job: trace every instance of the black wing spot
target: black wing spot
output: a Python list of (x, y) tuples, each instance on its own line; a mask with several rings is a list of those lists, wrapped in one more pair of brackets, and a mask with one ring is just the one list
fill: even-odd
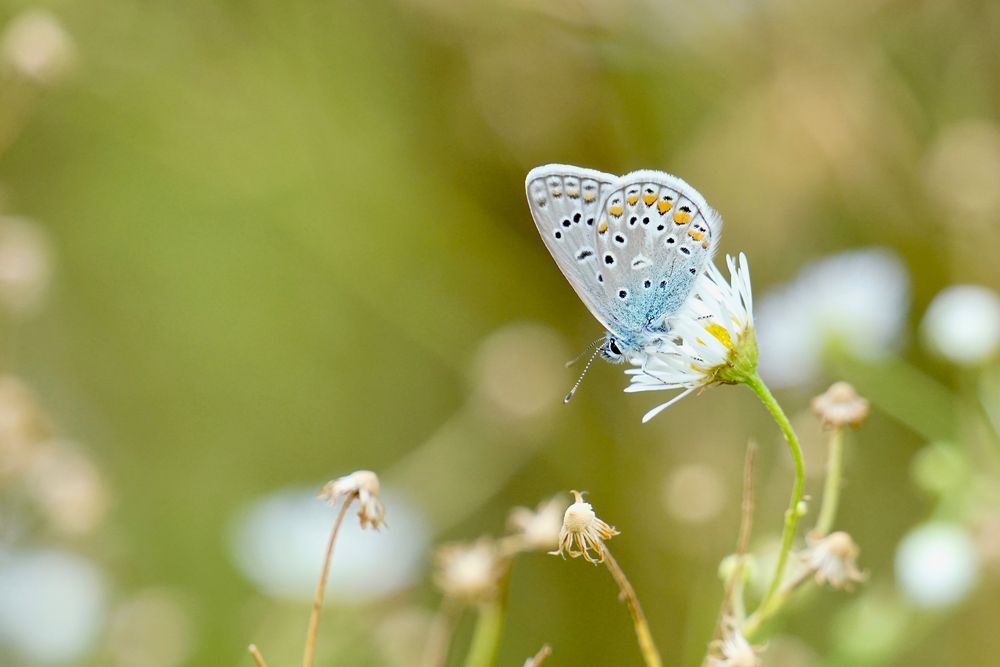
[(586, 223), (589, 226), (593, 226), (595, 220), (593, 217), (589, 217)]
[(667, 283), (666, 280), (661, 280), (660, 284), (659, 282), (659, 287), (662, 289), (666, 287)]
[(598, 273), (597, 276), (597, 278), (598, 282), (603, 283), (604, 279), (602, 274)]
[(650, 288), (652, 283), (648, 280), (645, 280), (644, 283), (643, 282), (645, 288)]
[(648, 188), (644, 191), (649, 194), (653, 194), (654, 192), (655, 191), (651, 188)]
[(615, 260), (614, 256), (610, 254), (605, 254), (604, 259), (605, 264), (609, 265), (613, 265), (615, 261)]
[(623, 299), (627, 298), (628, 295), (627, 290), (621, 289), (618, 293), (619, 298)]
[(569, 218), (565, 219), (561, 223), (563, 227), (568, 228), (570, 225), (571, 224)]
[(632, 216), (630, 219), (630, 225), (635, 225), (637, 221), (637, 217), (636, 216)]
[(555, 233), (555, 237), (556, 239), (560, 239), (562, 238), (562, 234), (561, 231), (556, 231)]
[(692, 275), (697, 273), (696, 269), (693, 267), (688, 269), (690, 270), (689, 271)]
[(681, 206), (679, 210), (683, 212), (690, 213), (692, 212), (692, 210), (689, 206), (685, 205)]
[(665, 229), (664, 225), (661, 224), (656, 227), (657, 232), (658, 231), (662, 231)]
[(666, 243), (669, 244), (673, 244), (675, 243), (675, 239), (673, 237), (669, 237), (666, 239)]
[(626, 240), (625, 237), (620, 234), (616, 234), (614, 237), (615, 242), (619, 243), (620, 244), (624, 244)]
[(683, 246), (679, 248), (680, 252), (686, 255), (690, 255), (691, 253), (690, 249), (686, 247)]
[(594, 255), (593, 250), (585, 249), (580, 251), (577, 255), (578, 260), (582, 261)]
[(642, 221), (644, 225), (648, 225), (650, 220), (648, 217), (644, 217), (642, 220)]
[(573, 222), (577, 223), (580, 221), (581, 217), (581, 213), (578, 212), (574, 214), (573, 218)]

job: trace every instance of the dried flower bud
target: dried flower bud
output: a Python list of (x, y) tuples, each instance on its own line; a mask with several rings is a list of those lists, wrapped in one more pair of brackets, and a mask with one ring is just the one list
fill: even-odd
[(377, 530), (384, 524), (385, 510), (379, 498), (380, 484), (377, 476), (373, 471), (361, 470), (328, 482), (321, 491), (319, 497), (325, 499), (332, 505), (342, 498), (347, 502), (356, 497), (359, 505), (358, 516), (362, 528), (369, 527)]
[(582, 556), (591, 563), (600, 563), (604, 561), (605, 555), (604, 541), (620, 533), (596, 516), (591, 504), (583, 501), (582, 494), (574, 489), (575, 502), (566, 509), (559, 535), (559, 549), (549, 553), (574, 558)]
[(852, 386), (845, 382), (836, 382), (824, 393), (814, 398), (811, 405), (813, 413), (820, 418), (824, 428), (835, 428), (849, 425), (856, 428), (862, 424), (869, 414), (869, 404), (867, 400), (857, 394)]
[(707, 661), (708, 667), (757, 667), (761, 664), (758, 655), (763, 649), (750, 644), (748, 640), (743, 636), (739, 627), (733, 619), (729, 618), (724, 621), (722, 638), (714, 641), (710, 644), (710, 651)]
[(807, 549), (799, 555), (808, 568), (815, 571), (815, 579), (818, 584), (829, 584), (832, 588), (850, 590), (853, 583), (862, 582), (865, 577), (858, 569), (856, 564), (859, 548), (847, 532), (835, 532), (823, 537), (807, 536)]

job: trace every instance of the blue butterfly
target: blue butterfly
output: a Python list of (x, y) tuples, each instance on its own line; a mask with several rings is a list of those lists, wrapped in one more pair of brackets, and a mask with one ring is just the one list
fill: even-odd
[(618, 176), (575, 166), (552, 164), (533, 168), (526, 177), (526, 190), (531, 213), (543, 240), (557, 264), (588, 309), (607, 330), (598, 351), (609, 361), (619, 364), (638, 355), (647, 346), (662, 340), (668, 332), (667, 318), (680, 308), (717, 248), (723, 220), (695, 189), (679, 178), (660, 171), (644, 170)]

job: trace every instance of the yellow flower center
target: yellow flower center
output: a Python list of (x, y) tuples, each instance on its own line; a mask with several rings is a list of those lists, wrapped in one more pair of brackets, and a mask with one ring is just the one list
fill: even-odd
[(716, 323), (712, 323), (705, 326), (705, 329), (730, 350), (734, 350), (734, 344), (727, 329), (721, 325)]

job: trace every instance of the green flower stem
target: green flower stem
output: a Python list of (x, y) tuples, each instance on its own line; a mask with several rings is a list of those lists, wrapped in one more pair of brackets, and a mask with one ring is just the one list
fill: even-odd
[(465, 667), (492, 667), (496, 662), (504, 623), (505, 611), (505, 604), (500, 599), (481, 605), (478, 612), (478, 616), (471, 645), (465, 661)]
[(829, 533), (833, 526), (839, 503), (839, 497), (842, 484), (842, 471), (844, 428), (839, 426), (834, 428), (830, 438), (826, 477), (822, 502), (815, 530), (820, 537)]
[(639, 647), (646, 667), (662, 667), (662, 660), (653, 640), (649, 626), (640, 605), (634, 589), (608, 548), (605, 544), (603, 549), (604, 563), (619, 587), (623, 598), (632, 617)]
[(798, 505), (802, 501), (804, 482), (804, 468), (802, 452), (798, 439), (785, 413), (757, 373), (753, 372), (745, 376), (743, 382), (755, 392), (782, 431), (791, 451), (795, 467), (795, 479), (788, 509), (785, 514), (785, 521), (782, 542), (777, 565), (768, 590), (755, 615), (764, 616), (771, 614), (770, 608), (781, 585), (784, 572), (792, 546), (799, 517)]
[(748, 641), (753, 641), (765, 622), (779, 610), (780, 610), (793, 594), (805, 584), (811, 581), (815, 574), (815, 569), (807, 569), (800, 574), (796, 578), (780, 588), (767, 609), (762, 608), (752, 615), (742, 627), (741, 632)]

